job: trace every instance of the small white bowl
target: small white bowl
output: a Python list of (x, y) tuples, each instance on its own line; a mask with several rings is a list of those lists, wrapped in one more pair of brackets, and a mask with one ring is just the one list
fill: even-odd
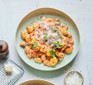
[(82, 81), (81, 85), (83, 85), (84, 81), (83, 75), (79, 72), (77, 71), (71, 71), (67, 73), (64, 79), (65, 85), (67, 85), (66, 82), (66, 80), (70, 74), (76, 73), (81, 77)]

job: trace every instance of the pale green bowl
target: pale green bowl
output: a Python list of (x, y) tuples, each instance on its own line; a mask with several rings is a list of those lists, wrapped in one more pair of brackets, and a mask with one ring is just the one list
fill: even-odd
[[(34, 11), (31, 12), (25, 16), (19, 24), (19, 25), (16, 32), (16, 48), (19, 55), (24, 62), (30, 66), (36, 69), (45, 71), (49, 71), (56, 70), (65, 66), (72, 61), (75, 57), (79, 49), (80, 41), (80, 37), (78, 29), (76, 25), (70, 17), (63, 12), (60, 11), (52, 8), (42, 8), (38, 9)], [(40, 18), (41, 16), (45, 15), (44, 16), (55, 18), (53, 17), (58, 17), (60, 18), (62, 23), (66, 25), (67, 25), (69, 30), (68, 31), (72, 34), (74, 41), (74, 49), (72, 53), (68, 55), (65, 55), (64, 59), (60, 62), (54, 67), (48, 67), (42, 64), (38, 64), (33, 61), (33, 59), (30, 60), (26, 55), (22, 47), (20, 47), (19, 43), (22, 41), (21, 36), (21, 32), (25, 29), (27, 25), (29, 25), (33, 22)]]

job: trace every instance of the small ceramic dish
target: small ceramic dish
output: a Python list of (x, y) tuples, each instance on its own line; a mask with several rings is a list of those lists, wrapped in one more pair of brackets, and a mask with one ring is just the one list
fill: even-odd
[[(67, 84), (68, 80), (72, 79), (71, 80), (71, 83), (74, 82), (75, 83), (74, 80), (75, 78), (77, 82), (79, 80), (79, 84), (74, 84), (75, 85), (83, 85), (84, 80), (83, 76), (80, 72), (76, 71), (71, 71), (67, 73), (64, 79), (64, 81), (65, 85), (69, 85)], [(72, 84), (68, 84), (71, 85), (72, 85)], [(79, 77), (80, 79), (78, 79)], [(73, 78), (74, 78), (74, 79), (73, 80)], [(69, 80), (69, 82), (70, 82), (70, 81)]]
[(28, 81), (27, 81), (23, 83), (19, 84), (20, 85), (55, 85), (51, 83), (43, 80), (30, 80)]

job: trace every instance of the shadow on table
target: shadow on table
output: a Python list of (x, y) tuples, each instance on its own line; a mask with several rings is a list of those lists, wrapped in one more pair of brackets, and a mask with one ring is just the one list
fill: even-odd
[(69, 70), (67, 69), (71, 69), (70, 68), (74, 62), (73, 60), (71, 63), (64, 67), (60, 69), (53, 71), (43, 71), (37, 70), (29, 66), (22, 61), (26, 69), (30, 70), (29, 71), (37, 76), (44, 78), (51, 78), (59, 76), (63, 74), (67, 71)]
[(61, 75), (64, 74), (72, 68), (73, 63), (74, 63), (76, 58), (79, 54), (79, 51), (78, 53), (75, 58), (74, 58), (72, 62), (69, 63), (69, 64), (62, 68), (54, 71), (43, 71), (35, 69), (29, 66), (23, 61), (22, 61), (21, 57), (20, 60), (22, 63), (25, 69), (29, 71), (27, 72), (30, 72), (35, 75), (42, 78), (53, 78)]

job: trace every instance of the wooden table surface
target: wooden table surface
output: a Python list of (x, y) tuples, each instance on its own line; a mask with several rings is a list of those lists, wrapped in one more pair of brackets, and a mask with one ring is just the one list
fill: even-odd
[[(93, 85), (93, 74), (92, 76), (93, 68), (93, 32), (93, 26), (92, 28), (93, 22), (93, 0), (0, 0), (0, 39), (2, 39), (8, 42), (9, 46), (9, 59), (13, 60), (14, 61), (22, 67), (23, 67), (24, 71), (24, 75), (15, 83), (15, 85), (19, 85), (18, 84), (27, 80), (37, 79), (41, 79), (49, 81), (55, 84), (56, 85), (64, 85), (64, 77), (67, 71), (74, 69), (79, 71), (83, 74), (84, 78), (84, 85)], [(18, 55), (15, 48), (15, 35), (17, 27), (22, 18), (27, 14), (33, 10), (37, 9), (38, 8), (42, 8), (44, 7), (48, 7), (55, 8), (64, 12), (70, 16), (74, 21), (77, 25), (80, 33), (81, 40), (81, 44), (80, 49), (76, 57), (73, 61), (73, 62), (69, 64), (69, 65), (64, 68), (60, 69), (56, 71), (50, 72), (45, 72), (36, 70), (30, 67), (23, 62)]]

